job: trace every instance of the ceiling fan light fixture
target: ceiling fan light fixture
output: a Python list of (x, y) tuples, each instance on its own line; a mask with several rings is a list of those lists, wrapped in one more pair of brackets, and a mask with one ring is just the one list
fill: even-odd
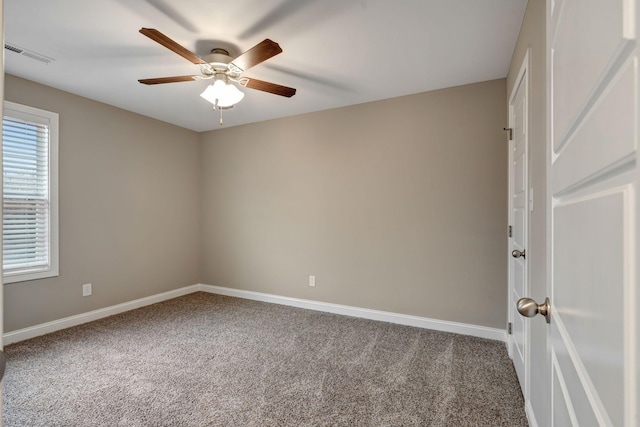
[(229, 83), (223, 79), (216, 79), (213, 84), (209, 85), (200, 95), (200, 96), (218, 107), (224, 108), (233, 106), (242, 100), (245, 94), (239, 90), (235, 85)]

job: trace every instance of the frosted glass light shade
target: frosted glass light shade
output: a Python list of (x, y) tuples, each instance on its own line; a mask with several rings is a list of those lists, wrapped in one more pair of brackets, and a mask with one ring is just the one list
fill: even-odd
[(213, 104), (219, 107), (230, 107), (236, 104), (242, 100), (245, 94), (239, 90), (235, 85), (227, 83), (222, 80), (217, 80), (212, 84), (210, 85), (199, 95)]

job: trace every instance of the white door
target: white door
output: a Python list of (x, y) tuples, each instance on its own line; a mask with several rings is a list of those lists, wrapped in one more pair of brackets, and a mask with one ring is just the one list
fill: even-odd
[(526, 250), (528, 238), (528, 87), (528, 67), (529, 55), (527, 51), (520, 70), (513, 86), (509, 100), (509, 126), (510, 130), (509, 153), (509, 222), (510, 226), (509, 249), (509, 298), (510, 302), (509, 319), (511, 330), (509, 337), (509, 352), (515, 367), (525, 400), (528, 400), (528, 369), (529, 323), (522, 317), (518, 315), (515, 309), (518, 300), (528, 295)]
[(547, 0), (547, 35), (549, 74), (549, 124), (548, 147), (549, 265), (548, 290), (551, 303), (551, 320), (548, 338), (551, 396), (551, 425), (556, 426), (638, 426), (639, 353), (638, 348), (638, 247), (639, 241), (638, 198), (638, 48), (636, 38), (640, 12), (635, 0)]

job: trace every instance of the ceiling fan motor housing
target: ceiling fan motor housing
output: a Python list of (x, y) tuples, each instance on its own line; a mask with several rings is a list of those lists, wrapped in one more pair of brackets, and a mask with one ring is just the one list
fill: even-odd
[(206, 76), (214, 75), (216, 79), (223, 79), (227, 81), (227, 76), (233, 80), (237, 79), (240, 75), (240, 71), (235, 69), (235, 67), (229, 65), (233, 59), (227, 50), (220, 48), (213, 48), (211, 53), (203, 58), (209, 65), (202, 67), (202, 73)]

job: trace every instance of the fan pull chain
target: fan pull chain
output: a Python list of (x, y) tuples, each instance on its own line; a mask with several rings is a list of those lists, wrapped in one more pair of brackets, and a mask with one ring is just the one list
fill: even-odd
[(219, 107), (217, 108), (216, 109), (217, 104), (217, 100), (216, 99), (216, 104), (213, 105), (213, 109), (214, 111), (219, 110), (220, 112), (220, 118), (219, 123), (221, 127), (224, 123), (222, 116), (222, 111), (223, 109)]

